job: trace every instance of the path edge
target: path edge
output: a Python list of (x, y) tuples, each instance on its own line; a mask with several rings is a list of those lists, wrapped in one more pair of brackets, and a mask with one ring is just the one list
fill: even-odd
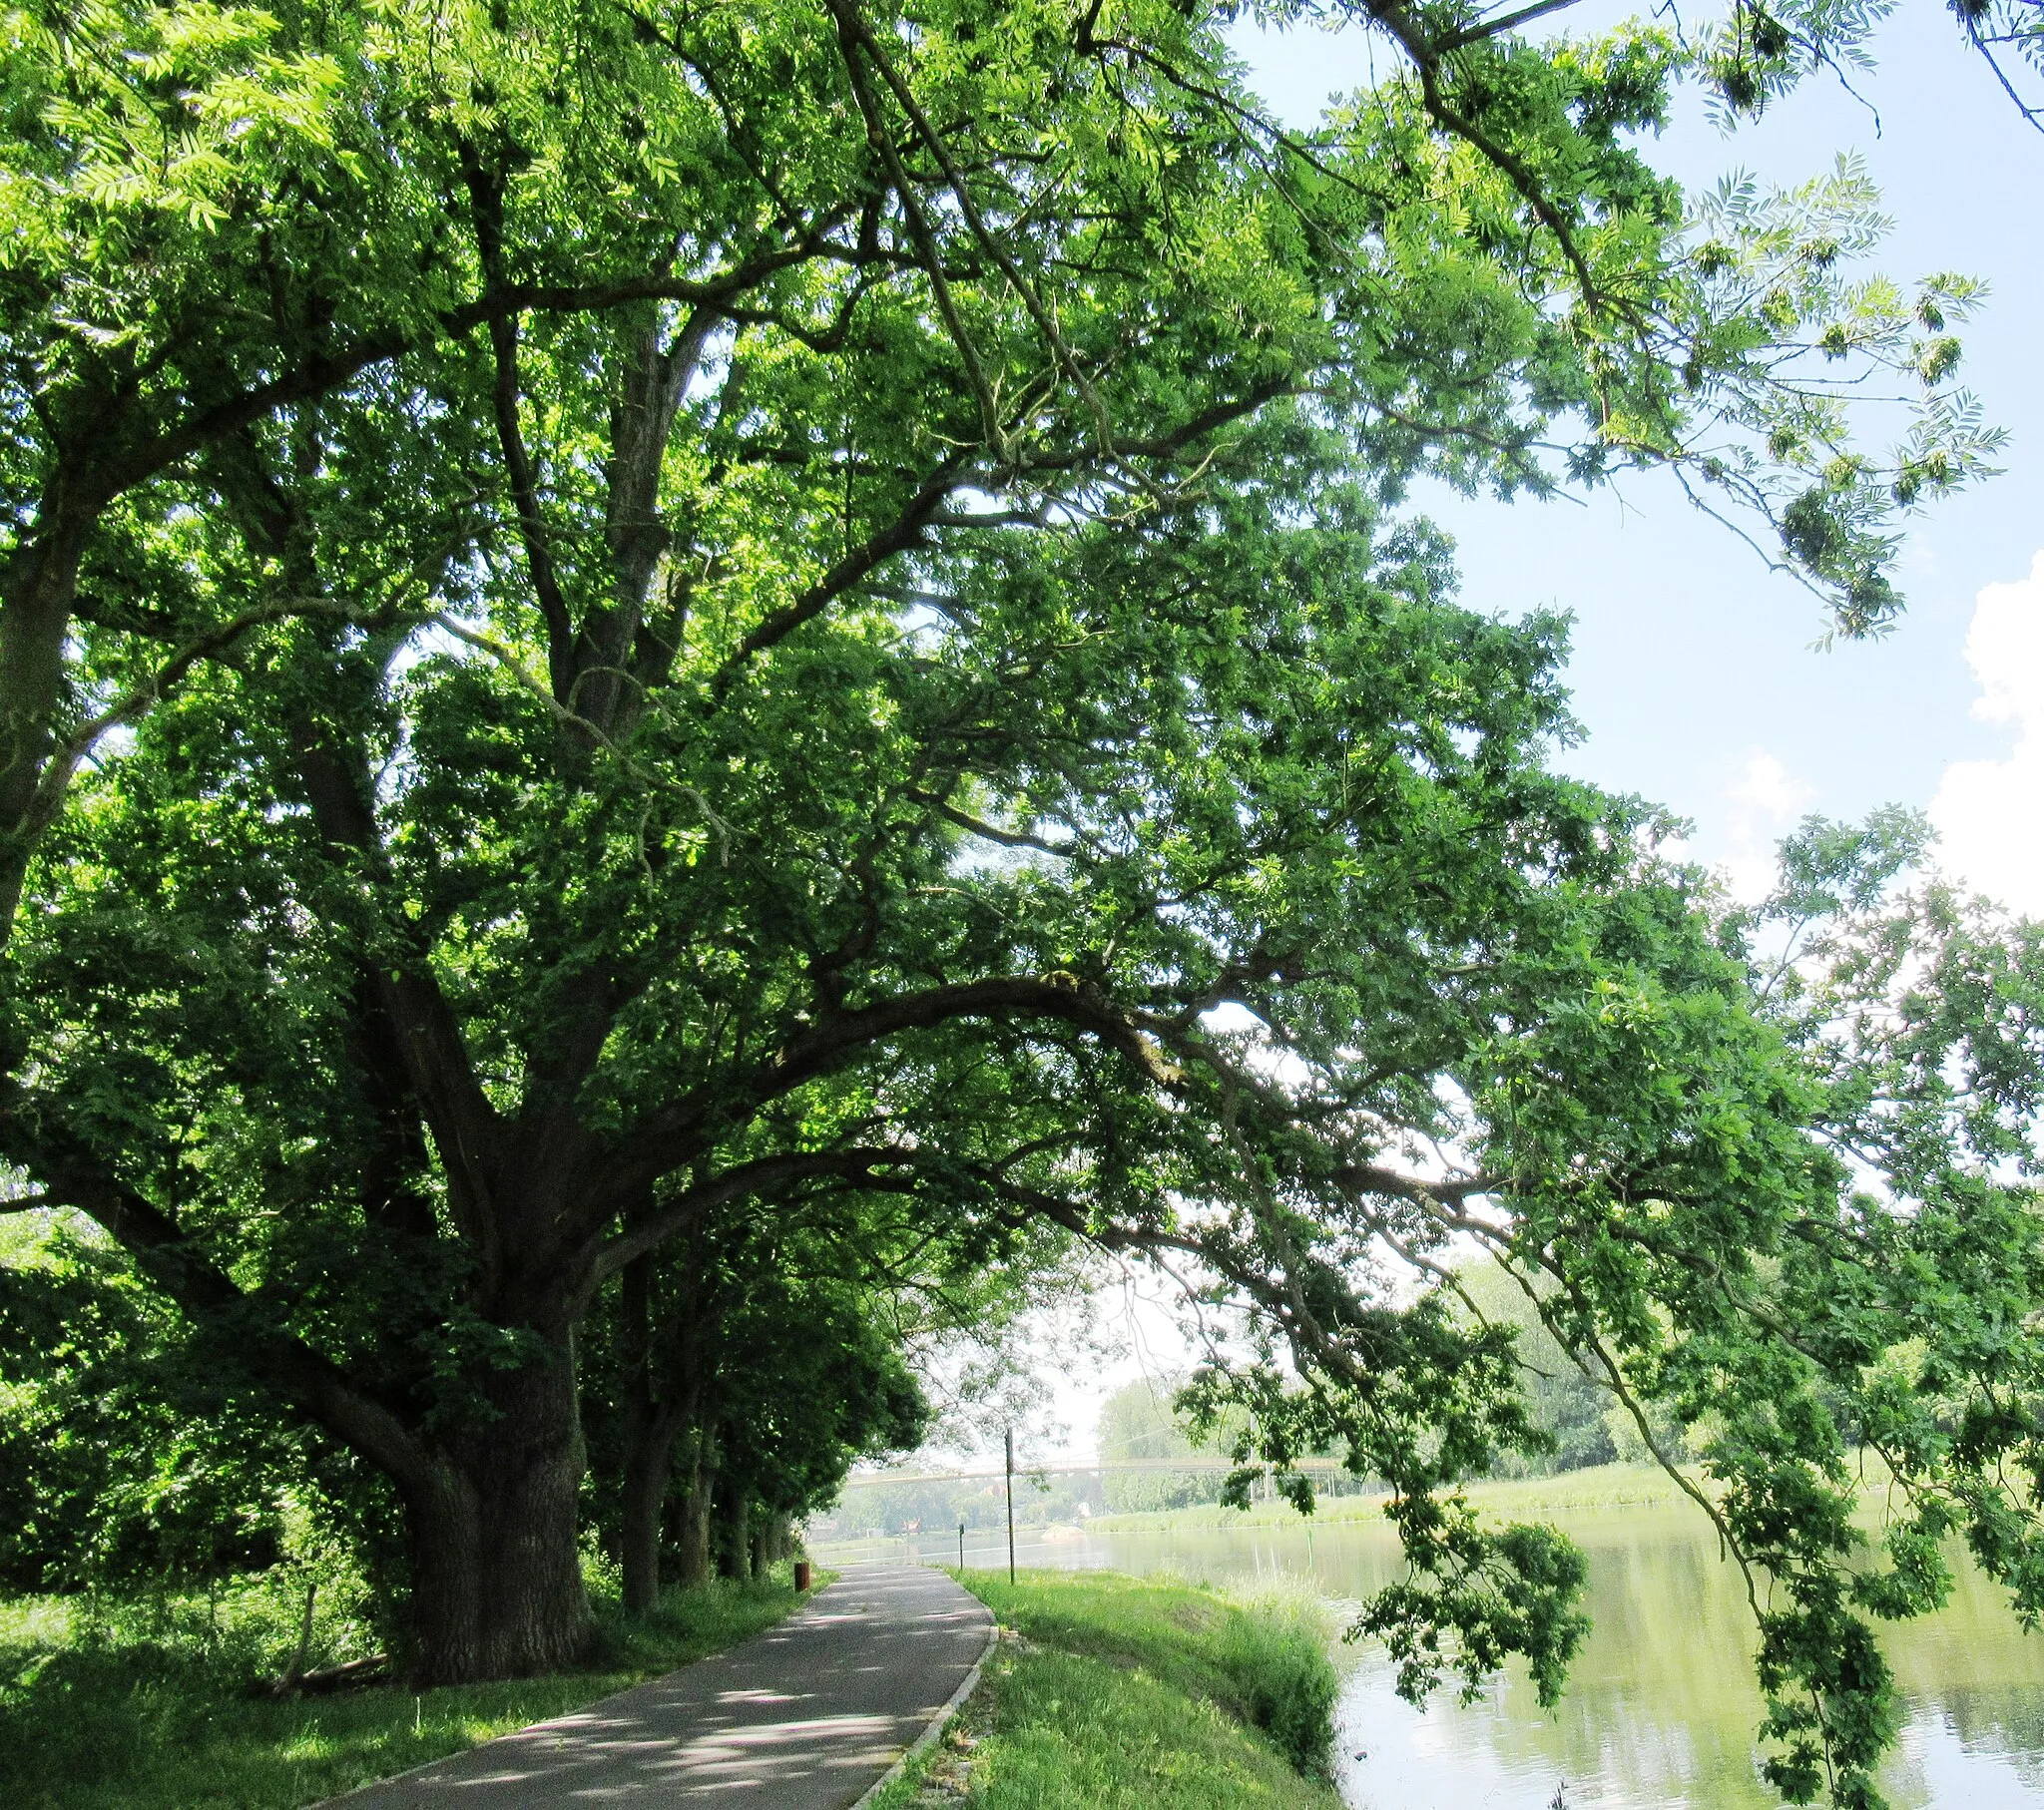
[[(461, 1757), (493, 1742), (561, 1722), (594, 1708), (616, 1696), (624, 1695), (642, 1686), (634, 1685), (607, 1694), (577, 1708), (565, 1711), (560, 1716), (548, 1717), (467, 1747), (417, 1763), (400, 1771), (366, 1781), (337, 1796), (315, 1801), (304, 1810), (341, 1810), (352, 1800), (366, 1796), (372, 1791), (416, 1776), (444, 1763)], [(806, 1614), (813, 1603), (830, 1584), (810, 1590), (801, 1602), (778, 1621), (759, 1631), (763, 1634)], [(641, 1685), (657, 1683), (706, 1660), (722, 1656), (736, 1649), (729, 1647), (706, 1653), (682, 1666), (640, 1681)], [(979, 1668), (975, 1664), (974, 1677)]]
[(903, 1775), (909, 1764), (935, 1742), (949, 1721), (978, 1684), (983, 1666), (998, 1644), (1000, 1633), (999, 1621), (990, 1612), (990, 1622), (986, 1644), (951, 1697), (938, 1709), (914, 1741), (896, 1760), (891, 1767), (849, 1806), (847, 1810), (866, 1810), (883, 1791)]

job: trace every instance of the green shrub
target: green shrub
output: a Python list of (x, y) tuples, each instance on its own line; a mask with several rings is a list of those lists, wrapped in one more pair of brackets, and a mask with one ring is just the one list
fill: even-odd
[(1338, 1694), (1338, 1679), (1323, 1647), (1323, 1631), (1305, 1615), (1271, 1604), (1255, 1604), (1234, 1611), (1223, 1639), (1221, 1660), (1238, 1689), (1245, 1719), (1268, 1734), (1298, 1772), (1312, 1774), (1325, 1770), (1332, 1743), (1332, 1713)]

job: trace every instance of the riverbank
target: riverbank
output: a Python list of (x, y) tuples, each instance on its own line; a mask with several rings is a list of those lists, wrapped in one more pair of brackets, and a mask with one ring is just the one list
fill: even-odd
[(1003, 1574), (966, 1572), (960, 1580), (994, 1611), (1004, 1633), (975, 1690), (940, 1740), (877, 1800), (872, 1810), (932, 1810), (969, 1792), (978, 1810), (1234, 1810), (1262, 1805), (1337, 1810), (1340, 1801), (1324, 1775), (1337, 1682), (1325, 1649), (1330, 1632), (1310, 1598), (1239, 1600), (1199, 1585), (1132, 1579), (1109, 1573), (1025, 1573), (1012, 1587)]
[(236, 1602), (224, 1618), (217, 1599), (87, 1607), (48, 1600), (0, 1606), (0, 1803), (12, 1810), (293, 1810), (568, 1711), (742, 1641), (782, 1619), (802, 1601), (780, 1568), (772, 1581), (670, 1593), (654, 1616), (627, 1619), (612, 1600), (598, 1599), (600, 1641), (587, 1669), (516, 1681), (438, 1689), (420, 1695), (393, 1685), (279, 1700), (250, 1695), (251, 1681), (275, 1667), (271, 1655), (293, 1637), (288, 1601)]
[[(1466, 1487), (1467, 1498), (1488, 1517), (1506, 1519), (1671, 1507), (1688, 1502), (1678, 1485), (1659, 1467), (1612, 1464), (1536, 1478), (1477, 1482)], [(1311, 1517), (1303, 1517), (1284, 1500), (1255, 1504), (1243, 1511), (1207, 1504), (1178, 1510), (1099, 1516), (1085, 1524), (1087, 1533), (1202, 1531), (1383, 1522), (1384, 1495), (1320, 1498)]]
[[(1221, 1533), (1365, 1527), (1388, 1530), (1383, 1515), (1384, 1493), (1318, 1498), (1312, 1517), (1302, 1517), (1282, 1498), (1238, 1510), (1210, 1503), (1176, 1510), (1099, 1515), (1078, 1522), (1020, 1522), (1016, 1534), (1027, 1566), (1064, 1568), (1066, 1552), (1079, 1552), (1094, 1537), (1122, 1534)], [(1539, 1478), (1482, 1481), (1466, 1486), (1467, 1497), (1492, 1521), (1533, 1520), (1670, 1509), (1695, 1510), (1687, 1495), (1657, 1466), (1611, 1464)], [(831, 1564), (938, 1563), (950, 1567), (954, 1538), (947, 1529), (930, 1532), (811, 1542), (811, 1551)], [(967, 1565), (997, 1560), (1003, 1537), (999, 1529), (976, 1528), (968, 1534)], [(1698, 1467), (1685, 1467), (1692, 1479), (1701, 1475)]]

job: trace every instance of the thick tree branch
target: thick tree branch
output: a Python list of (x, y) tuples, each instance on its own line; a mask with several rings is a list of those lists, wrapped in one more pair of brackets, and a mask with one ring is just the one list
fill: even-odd
[(136, 721), (161, 700), (201, 663), (222, 654), (255, 629), (287, 621), (319, 617), (367, 631), (407, 625), (421, 627), (437, 619), (431, 614), (386, 607), (359, 613), (346, 606), (321, 598), (294, 598), (251, 608), (197, 635), (176, 650), (161, 667), (58, 743), (46, 760), (31, 807), (18, 832), (31, 837), (39, 836), (56, 822), (77, 769), (110, 730)]
[(320, 1426), (386, 1472), (401, 1486), (424, 1481), (429, 1462), (423, 1449), (395, 1415), (354, 1384), (339, 1367), (274, 1322), (270, 1307), (246, 1293), (151, 1202), (81, 1156), (50, 1149), (47, 1103), (36, 1103), (38, 1123), (33, 1166), (49, 1204), (78, 1210), (99, 1224), (156, 1286), (196, 1319), (221, 1328), (228, 1345), (254, 1377), (276, 1390)]
[(965, 177), (942, 136), (919, 105), (912, 90), (852, 0), (824, 0), (841, 27), (871, 59), (922, 142), (937, 161), (966, 225), (985, 254), (992, 258), (1019, 297), (1057, 362), (1064, 368), (1094, 419), (1101, 455), (1112, 459), (1115, 450), (1111, 417), (1053, 314), (997, 233), (988, 227)]
[[(1239, 396), (1218, 401), (1177, 427), (1159, 435), (1128, 438), (1117, 443), (1118, 458), (1172, 459), (1211, 432), (1254, 414), (1268, 403), (1282, 397), (1317, 394), (1316, 386), (1300, 382), (1293, 373), (1265, 379)], [(1068, 471), (1099, 464), (1099, 452), (1092, 450), (1026, 455), (1021, 468), (1027, 472)]]
[(657, 319), (644, 321), (632, 332), (611, 420), (605, 508), (605, 544), (611, 566), (609, 600), (589, 612), (575, 639), (570, 686), (562, 701), (578, 715), (596, 722), (613, 740), (625, 734), (643, 699), (631, 668), (659, 569), (670, 543), (661, 508), (661, 487), (673, 425), (708, 338), (722, 317), (716, 310), (700, 306), (690, 312), (667, 345), (662, 346)]
[[(540, 506), (538, 481), (520, 423), (519, 315), (506, 312), (492, 315), (487, 324), (494, 360), (493, 411), (534, 595), (547, 629), (550, 670), (556, 696), (565, 700), (570, 682), (569, 654), (573, 638), (572, 617), (561, 590), (547, 526)], [(501, 177), (484, 169), (472, 145), (464, 139), (460, 148), (485, 282), (491, 292), (506, 287), (503, 263), (503, 187)]]
[(985, 445), (1003, 465), (1008, 461), (1007, 437), (1001, 425), (999, 405), (975, 343), (953, 296), (938, 243), (861, 68), (863, 40), (854, 19), (841, 7), (831, 6), (838, 23), (841, 52), (852, 91), (866, 129), (869, 145), (885, 167), (931, 286), (932, 298), (961, 361), (979, 408)]
[(1071, 975), (1039, 977), (1001, 977), (905, 994), (829, 1018), (791, 1039), (744, 1083), (716, 1090), (712, 1098), (692, 1096), (652, 1119), (625, 1139), (591, 1198), (592, 1232), (614, 1215), (620, 1200), (699, 1155), (732, 1127), (734, 1112), (742, 1121), (862, 1052), (902, 1034), (966, 1019), (1020, 1021), (1049, 1019), (1070, 1024), (1126, 1058), (1150, 1084), (1177, 1094), (1187, 1079), (1129, 1013)]
[(783, 1153), (737, 1165), (691, 1187), (648, 1212), (634, 1216), (624, 1230), (595, 1244), (584, 1257), (585, 1278), (575, 1298), (575, 1312), (583, 1311), (599, 1286), (640, 1256), (691, 1228), (716, 1207), (742, 1197), (769, 1195), (804, 1181), (823, 1179), (855, 1180), (872, 1177), (912, 1159), (913, 1151), (884, 1147)]
[[(314, 824), (342, 867), (364, 944), (362, 959), (449, 1176), (448, 1202), (458, 1228), (475, 1242), (487, 1274), (494, 1271), (498, 1258), (493, 1165), (501, 1122), (478, 1083), (458, 1025), (411, 924), (383, 907), (393, 881), (374, 810), (366, 759), (332, 714), (299, 709), (288, 725), (290, 745)], [(305, 600), (318, 596), (318, 576), (309, 563), (298, 503), (270, 474), (252, 445), (246, 459), (228, 464), (223, 486), (256, 559), (280, 563)]]
[(1424, 108), (1445, 130), (1467, 143), (1506, 178), (1556, 241), (1575, 274), (1586, 305), (1603, 306), (1607, 300), (1578, 243), (1573, 225), (1551, 199), (1533, 170), (1447, 97), (1440, 80), (1443, 56), (1450, 48), (1432, 40), (1397, 0), (1366, 0), (1369, 14), (1401, 46), (1419, 74)]
[(355, 751), (338, 743), (333, 730), (301, 715), (292, 725), (292, 742), (314, 822), (346, 868), (364, 918), (365, 960), (449, 1178), (448, 1204), (463, 1235), (473, 1240), (486, 1273), (494, 1274), (502, 1257), (496, 1202), (496, 1164), (503, 1122), (478, 1083), (459, 1024), (409, 927), (382, 907), (391, 883), (386, 853), (368, 801), (367, 776)]
[(1005, 830), (984, 821), (938, 797), (920, 792), (909, 792), (908, 797), (935, 810), (942, 818), (978, 838), (1012, 849), (1028, 848), (1062, 859), (1070, 859), (1076, 850), (1076, 844), (1060, 845), (1029, 833)]
[(491, 318), (489, 327), (496, 368), (492, 399), (498, 434), (533, 592), (547, 631), (550, 675), (556, 696), (566, 698), (571, 682), (569, 655), (574, 633), (571, 613), (562, 590), (540, 501), (537, 476), (525, 442), (519, 418), (520, 390), (517, 317), (504, 315)]
[[(422, 346), (433, 332), (406, 327), (367, 332), (328, 352), (301, 361), (287, 371), (191, 412), (132, 445), (109, 465), (110, 494), (115, 494), (291, 403), (322, 396), (368, 369)], [(647, 300), (670, 300), (716, 309), (783, 270), (823, 254), (830, 220), (825, 219), (792, 243), (756, 253), (712, 278), (691, 278), (662, 273), (584, 284), (508, 283), (441, 313), (433, 322), (440, 336), (455, 340), (494, 318), (532, 312), (587, 313)]]
[(971, 449), (959, 449), (946, 457), (892, 522), (838, 562), (788, 605), (770, 615), (750, 632), (718, 671), (712, 685), (713, 700), (722, 701), (747, 666), (818, 615), (888, 559), (919, 544), (933, 516), (946, 498), (962, 483), (972, 457)]
[(832, 1018), (783, 1046), (754, 1085), (762, 1101), (778, 1097), (835, 1068), (846, 1056), (909, 1031), (933, 1028), (962, 1019), (1055, 1019), (1080, 1029), (1129, 1059), (1151, 1084), (1175, 1093), (1184, 1086), (1184, 1070), (1167, 1060), (1155, 1040), (1139, 1027), (1133, 1016), (1094, 988), (1066, 974), (1038, 977), (999, 977), (896, 996)]
[(1432, 49), (1438, 55), (1499, 36), (1540, 18), (1574, 7), (1580, 0), (1537, 0), (1537, 2), (1494, 19), (1478, 22), (1432, 40)]

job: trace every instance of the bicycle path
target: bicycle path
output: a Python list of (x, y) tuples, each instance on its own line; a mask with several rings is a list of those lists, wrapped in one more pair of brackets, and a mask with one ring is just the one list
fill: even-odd
[(815, 1595), (802, 1610), (741, 1645), (558, 1718), (332, 1800), (327, 1810), (579, 1810), (589, 1806), (732, 1805), (734, 1810), (846, 1810), (882, 1778), (962, 1686), (989, 1648), (994, 1624), (986, 1607), (945, 1575), (932, 1570), (858, 1567)]

